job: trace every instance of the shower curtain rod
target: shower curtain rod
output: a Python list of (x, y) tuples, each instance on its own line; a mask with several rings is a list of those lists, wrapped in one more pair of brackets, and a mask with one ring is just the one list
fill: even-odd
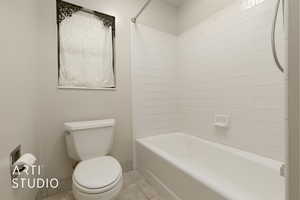
[(153, 0), (147, 0), (147, 1), (141, 9), (136, 16), (131, 19), (132, 22), (135, 23), (136, 23), (137, 19), (143, 12), (148, 6), (151, 2)]

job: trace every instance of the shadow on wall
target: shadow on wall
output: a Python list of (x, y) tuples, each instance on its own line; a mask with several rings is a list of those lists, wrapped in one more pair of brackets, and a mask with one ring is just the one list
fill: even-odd
[(230, 4), (236, 2), (236, 0), (189, 0), (179, 8), (178, 17), (178, 23), (179, 31), (178, 29), (179, 34), (181, 34), (197, 25), (202, 21), (209, 17), (213, 14), (221, 10)]

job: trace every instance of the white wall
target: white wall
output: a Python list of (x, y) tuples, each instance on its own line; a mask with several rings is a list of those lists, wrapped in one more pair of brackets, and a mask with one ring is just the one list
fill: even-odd
[(0, 62), (0, 88), (1, 92), (0, 109), (1, 132), (0, 145), (0, 189), (1, 199), (10, 200), (33, 200), (35, 195), (35, 191), (21, 191), (23, 190), (13, 191), (11, 188), (9, 162), (9, 154), (17, 145), (22, 144), (22, 153), (30, 152), (38, 155), (38, 144), (36, 127), (37, 119), (37, 81), (37, 72), (38, 66), (37, 54), (38, 50), (37, 46), (38, 28), (38, 13), (37, 4), (38, 0), (28, 0), (24, 1), (10, 0), (2, 0), (0, 3), (0, 11), (1, 15), (0, 22), (1, 25), (0, 50), (1, 57)]
[[(179, 53), (180, 57), (179, 70), (182, 85), (181, 106), (181, 113), (184, 131), (202, 138), (225, 144), (278, 160), (284, 160), (285, 128), (285, 88), (284, 75), (277, 70), (272, 57), (270, 43), (270, 34), (275, 0), (266, 0), (265, 2), (253, 8), (245, 10), (241, 8), (241, 4), (237, 2), (203, 20), (200, 24), (188, 29), (179, 30), (183, 32), (179, 37)], [(231, 114), (231, 126), (227, 129), (213, 127), (214, 114)], [(284, 64), (284, 42), (278, 42), (278, 49), (280, 49), (280, 59)], [(282, 22), (279, 23), (278, 41), (284, 41), (282, 30)], [(193, 8), (193, 4), (187, 7)], [(185, 9), (183, 13), (189, 13)]]
[[(55, 0), (45, 0), (40, 2), (40, 14), (42, 37), (40, 43), (42, 51), (40, 52), (41, 64), (39, 70), (39, 114), (39, 132), (41, 136), (40, 142), (44, 150), (42, 154), (44, 163), (47, 168), (48, 176), (56, 176), (61, 178), (70, 177), (72, 172), (71, 167), (71, 162), (67, 156), (64, 138), (64, 130), (63, 123), (67, 121), (86, 120), (109, 118), (115, 118), (117, 122), (116, 129), (116, 135), (112, 153), (121, 163), (126, 170), (130, 169), (132, 164), (131, 94), (130, 49), (130, 20), (137, 12), (145, 1), (141, 0), (99, 0), (88, 0), (84, 1), (76, 0), (69, 1), (88, 8), (116, 16), (116, 67), (117, 89), (114, 91), (59, 90), (56, 88), (57, 82), (57, 51), (56, 28), (56, 15)], [(177, 13), (177, 9), (161, 1), (154, 1), (151, 5), (139, 20), (139, 22), (166, 32), (176, 33), (177, 29), (175, 18)]]

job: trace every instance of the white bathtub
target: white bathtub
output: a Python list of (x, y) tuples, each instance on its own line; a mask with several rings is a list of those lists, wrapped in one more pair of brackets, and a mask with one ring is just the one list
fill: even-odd
[(156, 186), (165, 198), (181, 200), (285, 200), (285, 180), (280, 174), (280, 168), (283, 163), (266, 158), (250, 153), (211, 142), (192, 136), (180, 133), (169, 134), (139, 139), (136, 142), (136, 161), (137, 169)]

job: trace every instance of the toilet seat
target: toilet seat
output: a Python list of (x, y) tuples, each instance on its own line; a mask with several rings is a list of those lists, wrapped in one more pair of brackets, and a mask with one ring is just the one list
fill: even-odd
[(73, 187), (76, 187), (77, 190), (83, 193), (88, 194), (99, 194), (107, 192), (113, 190), (122, 180), (122, 176), (120, 176), (115, 182), (110, 185), (109, 185), (105, 187), (94, 189), (92, 189), (86, 188), (82, 186), (78, 183), (77, 184), (76, 180), (73, 180)]
[(122, 188), (123, 183), (122, 176), (120, 180), (118, 183), (115, 187), (108, 191), (102, 193), (94, 194), (90, 194), (83, 192), (81, 192), (73, 183), (73, 194), (76, 200), (113, 200), (118, 195)]
[(106, 192), (114, 189), (119, 183), (122, 179), (122, 169), (120, 165), (117, 160), (110, 156), (104, 156), (102, 157), (96, 158), (80, 162), (76, 168), (73, 174), (73, 186), (79, 191), (86, 194), (98, 194)]

